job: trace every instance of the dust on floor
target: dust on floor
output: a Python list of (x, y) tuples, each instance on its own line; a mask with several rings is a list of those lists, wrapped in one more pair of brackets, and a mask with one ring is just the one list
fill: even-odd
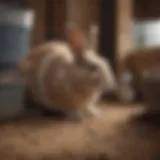
[(138, 122), (133, 120), (136, 115), (141, 114), (143, 108), (140, 106), (134, 106), (120, 107), (112, 104), (112, 105), (103, 106), (101, 115), (95, 118), (87, 119), (81, 122), (61, 121), (54, 120), (53, 118), (35, 117), (31, 119), (12, 122), (4, 123), (0, 125), (0, 159), (5, 160), (57, 160), (61, 159), (68, 160), (99, 160), (139, 160), (143, 159), (148, 160), (160, 160), (160, 127), (156, 127)]

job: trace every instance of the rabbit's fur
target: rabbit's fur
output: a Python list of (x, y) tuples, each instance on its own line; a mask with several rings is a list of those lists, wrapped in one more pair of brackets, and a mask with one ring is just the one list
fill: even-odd
[(66, 42), (60, 41), (53, 41), (42, 45), (32, 50), (21, 64), (20, 67), (21, 73), (24, 75), (34, 101), (38, 103), (43, 104), (46, 108), (51, 109), (56, 109), (67, 112), (74, 111), (82, 115), (85, 113), (92, 115), (94, 115), (98, 113), (96, 105), (101, 95), (106, 89), (111, 90), (115, 87), (115, 80), (113, 74), (109, 65), (106, 61), (91, 49), (76, 50), (72, 45)]

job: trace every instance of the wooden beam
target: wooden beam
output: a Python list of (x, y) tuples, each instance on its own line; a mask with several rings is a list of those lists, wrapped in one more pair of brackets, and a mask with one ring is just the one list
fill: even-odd
[(68, 0), (67, 3), (67, 22), (73, 22), (75, 23), (84, 30), (87, 30), (87, 22), (89, 14), (88, 13), (88, 0), (80, 0), (82, 1), (76, 0)]
[(99, 20), (98, 14), (99, 10), (99, 0), (67, 0), (67, 19), (65, 19), (69, 22), (73, 22), (75, 23), (85, 31), (88, 33), (89, 29), (91, 24), (97, 24)]
[(130, 52), (133, 48), (132, 36), (133, 32), (132, 30), (133, 20), (132, 14), (133, 10), (133, 6), (132, 1), (134, 0), (117, 0), (117, 6), (116, 26), (116, 33), (117, 31), (116, 38), (116, 56), (117, 68), (119, 72), (123, 71), (123, 62), (126, 57)]
[(67, 15), (66, 16), (67, 10), (67, 0), (48, 0), (48, 6), (47, 4), (49, 11), (47, 16), (48, 22), (48, 39), (57, 38), (63, 38), (64, 34), (64, 29), (66, 21)]
[(100, 42), (99, 47), (100, 53), (106, 57), (111, 61), (112, 67), (116, 70), (121, 70), (121, 62), (125, 57), (128, 53), (132, 47), (132, 0), (101, 0), (100, 9)]
[(25, 0), (26, 6), (33, 9), (35, 12), (35, 21), (33, 30), (32, 35), (32, 42), (31, 42), (33, 46), (44, 42), (45, 40), (46, 42), (46, 8), (47, 10), (46, 5), (46, 0), (40, 0), (37, 4), (37, 1), (31, 0)]
[(116, 0), (100, 0), (100, 26), (99, 37), (99, 50), (102, 55), (110, 60), (113, 68), (115, 69), (115, 62), (116, 42), (115, 44), (116, 40)]
[(134, 14), (135, 19), (143, 20), (150, 19), (160, 18), (160, 1), (158, 0), (152, 0), (152, 4), (150, 1), (144, 0), (134, 0), (134, 11), (133, 16)]

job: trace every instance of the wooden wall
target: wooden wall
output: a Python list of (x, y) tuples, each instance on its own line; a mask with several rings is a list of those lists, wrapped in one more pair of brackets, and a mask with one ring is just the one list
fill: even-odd
[(66, 21), (67, 4), (67, 0), (47, 0), (47, 18), (46, 16), (47, 20), (47, 39), (60, 38), (63, 36), (64, 32), (63, 33), (64, 29), (64, 28)]
[(132, 25), (134, 21), (134, 19), (144, 20), (145, 19), (149, 19), (160, 18), (160, 1), (156, 0), (153, 0), (152, 2), (144, 0), (113, 0), (115, 1), (109, 0), (99, 0), (104, 2), (101, 3), (101, 8), (100, 12), (101, 14), (101, 23), (100, 49), (101, 53), (105, 56), (110, 59), (114, 67), (120, 71), (123, 70), (123, 61), (128, 54), (129, 54), (132, 49), (133, 42), (132, 41)]
[(26, 2), (26, 6), (33, 9), (36, 15), (35, 18), (35, 22), (32, 33), (32, 42), (30, 42), (34, 45), (36, 45), (42, 43), (46, 40), (46, 12), (47, 14), (46, 0), (42, 0), (38, 1), (38, 4), (37, 1), (33, 0), (25, 0)]
[(123, 65), (123, 60), (125, 59), (128, 54), (129, 53), (130, 53), (133, 48), (132, 49), (133, 44), (132, 37), (132, 27), (134, 18), (133, 17), (133, 0), (117, 0), (117, 6), (116, 29), (116, 56), (115, 56), (117, 64), (116, 62), (116, 64), (119, 71), (123, 68), (122, 63)]
[[(131, 28), (133, 18), (134, 19), (143, 19), (160, 18), (160, 0), (153, 0), (152, 2), (145, 0), (105, 0), (106, 6), (108, 2), (108, 7), (104, 13), (103, 18), (103, 31), (100, 38), (101, 42), (100, 47), (103, 55), (108, 57), (112, 60), (113, 64), (115, 60), (119, 61), (123, 61), (123, 57), (125, 57), (128, 52), (132, 47)], [(42, 0), (38, 1), (32, 0), (25, 0), (27, 3), (27, 5), (35, 10), (37, 16), (36, 17), (35, 26), (33, 32), (33, 45), (36, 45), (42, 43), (47, 40), (52, 39), (56, 37), (63, 37), (65, 23), (68, 21), (76, 22), (80, 26), (86, 31), (88, 32), (89, 26), (92, 24), (97, 24), (101, 21), (100, 14), (101, 10), (100, 9), (100, 0)], [(112, 9), (109, 7), (109, 3), (115, 3)]]
[(75, 23), (86, 31), (88, 31), (89, 28), (91, 24), (97, 24), (99, 21), (99, 0), (67, 0), (67, 21), (75, 22)]
[(99, 0), (41, 0), (37, 2), (38, 1), (32, 0), (24, 0), (27, 7), (32, 8), (35, 10), (36, 15), (35, 20), (35, 24), (33, 32), (33, 37), (32, 44), (35, 45), (42, 43), (47, 40), (57, 37), (62, 37), (63, 33), (64, 33), (64, 29), (66, 22), (70, 21), (74, 22), (86, 31), (88, 31), (90, 24), (97, 24), (99, 20)]
[(134, 10), (133, 15), (134, 13), (134, 18), (139, 19), (147, 19), (160, 18), (160, 1), (158, 0), (151, 0), (153, 1), (145, 0), (133, 0)]
[(116, 68), (115, 67), (115, 62), (116, 44), (116, 1), (111, 0), (105, 1), (107, 0), (100, 0), (100, 26), (99, 49), (100, 55), (101, 53), (104, 57), (109, 58), (112, 64), (112, 67)]
[(101, 0), (100, 17), (100, 53), (102, 54), (110, 60), (112, 64), (112, 67), (116, 70), (120, 70), (121, 66), (122, 66), (121, 63), (127, 54), (132, 48), (132, 33), (131, 29), (133, 20), (132, 13), (132, 0), (106, 0)]

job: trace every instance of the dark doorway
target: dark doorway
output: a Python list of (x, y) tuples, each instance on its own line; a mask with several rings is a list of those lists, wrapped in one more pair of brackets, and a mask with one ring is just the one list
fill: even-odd
[(114, 70), (116, 69), (115, 61), (116, 43), (116, 2), (118, 1), (114, 0), (100, 0), (100, 36), (99, 50), (102, 55), (107, 58), (111, 61), (111, 64)]

